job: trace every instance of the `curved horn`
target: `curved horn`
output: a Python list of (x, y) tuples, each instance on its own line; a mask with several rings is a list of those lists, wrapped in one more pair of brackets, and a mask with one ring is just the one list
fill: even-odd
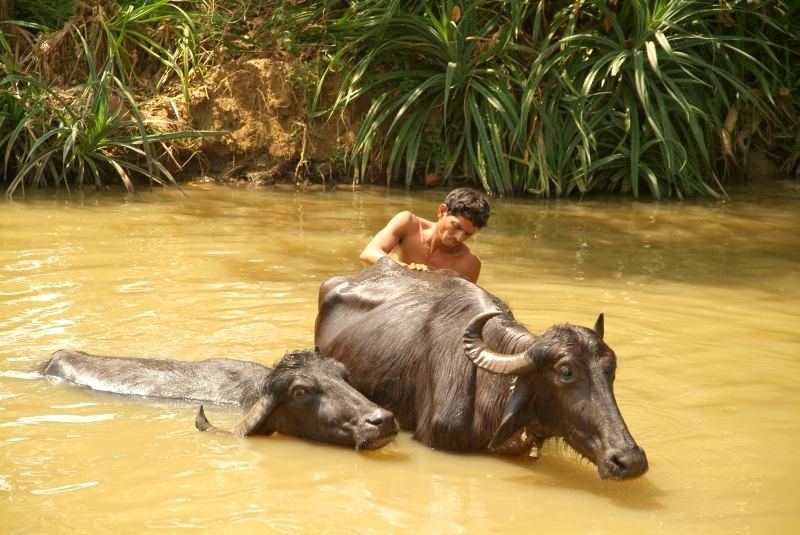
[(204, 411), (203, 405), (200, 405), (196, 414), (195, 422), (195, 426), (198, 431), (205, 432), (212, 432), (225, 435), (233, 435), (244, 437), (257, 433), (267, 435), (272, 434), (273, 430), (266, 430), (260, 427), (271, 413), (274, 408), (274, 402), (270, 396), (262, 396), (243, 419), (230, 431), (221, 429), (210, 423)]
[(463, 338), (463, 344), (465, 355), (477, 366), (492, 373), (518, 375), (531, 371), (534, 367), (534, 363), (522, 353), (508, 355), (504, 354), (497, 354), (485, 348), (482, 338), (482, 330), (487, 321), (493, 317), (502, 314), (500, 310), (481, 313), (471, 319), (464, 333)]
[(236, 436), (245, 437), (255, 434), (261, 434), (270, 435), (274, 431), (263, 428), (266, 421), (276, 406), (276, 402), (273, 395), (268, 394), (264, 394), (250, 410), (246, 416), (235, 426), (231, 432)]

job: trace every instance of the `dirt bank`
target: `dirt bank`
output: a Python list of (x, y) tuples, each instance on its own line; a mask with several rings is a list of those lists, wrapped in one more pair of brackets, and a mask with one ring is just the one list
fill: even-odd
[(149, 118), (174, 130), (189, 129), (218, 131), (221, 135), (202, 138), (186, 144), (184, 149), (173, 153), (172, 167), (180, 178), (195, 178), (199, 176), (221, 180), (247, 181), (259, 184), (292, 181), (299, 183), (352, 182), (354, 177), (346, 173), (343, 156), (353, 145), (359, 124), (352, 110), (349, 115), (311, 119), (308, 110), (311, 87), (306, 65), (294, 59), (262, 56), (233, 59), (206, 72), (203, 83), (195, 83), (190, 92), (190, 104), (188, 110), (180, 91), (157, 96), (144, 104), (143, 110)]
[(289, 179), (299, 182), (350, 181), (352, 177), (344, 175), (343, 155), (352, 147), (358, 127), (358, 120), (350, 116), (314, 119), (309, 118), (308, 102), (310, 87), (307, 67), (298, 61), (271, 57), (237, 58), (211, 70), (205, 77), (205, 86), (196, 86), (191, 93), (191, 106), (188, 113), (179, 96), (161, 100), (170, 107), (161, 111), (179, 114), (180, 122), (194, 129), (220, 131), (224, 135), (204, 138), (193, 145), (199, 151), (184, 168), (183, 175), (205, 175), (233, 180), (245, 180), (261, 184), (268, 184)]

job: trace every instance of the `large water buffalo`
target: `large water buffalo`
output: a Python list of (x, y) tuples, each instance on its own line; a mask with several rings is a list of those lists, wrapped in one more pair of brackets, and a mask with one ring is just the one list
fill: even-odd
[(553, 326), (540, 335), (532, 334), (516, 320), (505, 302), (450, 271), (422, 272), (410, 270), (384, 258), (358, 273), (329, 279), (321, 285), (315, 333), (317, 345), (324, 354), (345, 363), (351, 384), (369, 398), (394, 412), (403, 428), (414, 432), (414, 437), (430, 447), (453, 451), (489, 451), (513, 455), (531, 451), (549, 437), (561, 437), (575, 450), (596, 464), (601, 478), (625, 479), (640, 476), (649, 469), (645, 453), (638, 447), (624, 423), (613, 393), (617, 356), (603, 340), (603, 318), (602, 313), (593, 329), (567, 324)]
[[(61, 350), (54, 353), (43, 369), (43, 375), (100, 391), (155, 398), (198, 401), (235, 405), (249, 411), (231, 432), (242, 437), (257, 434), (269, 435), (276, 432), (322, 442), (364, 449), (377, 449), (387, 444), (397, 435), (398, 427), (392, 413), (372, 403), (347, 383), (344, 365), (332, 359), (324, 358), (315, 350), (299, 350), (286, 353), (272, 369), (257, 363), (223, 358), (192, 362), (167, 359), (98, 356), (76, 351)], [(201, 430), (211, 429), (201, 406), (196, 417), (196, 426)]]

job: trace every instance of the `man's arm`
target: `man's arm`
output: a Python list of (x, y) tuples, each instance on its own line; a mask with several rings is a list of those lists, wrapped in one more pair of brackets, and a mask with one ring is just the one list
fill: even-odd
[(394, 249), (411, 231), (415, 222), (416, 217), (410, 212), (404, 211), (397, 214), (388, 222), (386, 226), (377, 233), (360, 254), (360, 260), (373, 265), (379, 258), (389, 255)]

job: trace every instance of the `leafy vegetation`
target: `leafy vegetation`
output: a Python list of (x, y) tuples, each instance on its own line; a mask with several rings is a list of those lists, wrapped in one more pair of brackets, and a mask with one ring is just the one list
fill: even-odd
[[(5, 147), (3, 162), (4, 176), (12, 176), (6, 194), (10, 196), (27, 182), (36, 187), (41, 187), (51, 180), (55, 185), (69, 187), (69, 179), (79, 187), (88, 181), (99, 187), (102, 183), (102, 176), (112, 170), (130, 191), (134, 187), (131, 174), (143, 176), (163, 185), (165, 179), (175, 183), (171, 174), (153, 153), (152, 144), (212, 133), (191, 131), (185, 132), (150, 133), (133, 97), (122, 82), (113, 73), (111, 56), (102, 72), (98, 72), (84, 40), (89, 77), (78, 97), (69, 101), (33, 78), (13, 72), (0, 81), (0, 89), (5, 100), (0, 116), (0, 147)], [(114, 90), (125, 99), (113, 106), (111, 97)]]
[[(0, 82), (0, 147), (9, 194), (28, 185), (100, 183), (103, 176), (114, 176), (131, 188), (134, 175), (161, 182), (172, 178), (162, 160), (173, 142), (210, 132), (158, 133), (139, 111), (142, 97), (175, 86), (182, 93), (186, 115), (191, 113), (190, 88), (203, 82), (204, 69), (250, 52), (285, 54), (319, 71), (312, 111), (318, 117), (332, 117), (351, 109), (366, 109), (355, 141), (343, 157), (365, 183), (377, 174), (412, 187), (432, 173), (447, 184), (472, 184), (501, 195), (523, 194), (549, 196), (610, 192), (644, 196), (724, 195), (724, 183), (741, 174), (755, 149), (782, 161), (786, 175), (800, 175), (799, 39), (795, 29), (800, 7), (789, 1), (590, 0), (564, 1), (479, 0), (430, 2), (422, 0), (280, 0), (265, 3), (240, 0), (57, 0), (49, 3), (15, 0), (21, 21), (16, 34), (3, 25), (3, 78)], [(80, 64), (62, 65), (57, 56), (18, 52), (22, 32), (53, 31), (62, 47), (77, 47)], [(52, 87), (55, 80), (82, 87), (69, 98)], [(69, 17), (84, 17), (80, 35)]]
[[(546, 196), (609, 190), (658, 197), (665, 195), (722, 194), (727, 164), (741, 162), (729, 140), (752, 128), (755, 116), (785, 134), (797, 131), (797, 117), (789, 106), (781, 113), (775, 98), (783, 92), (795, 103), (798, 86), (790, 65), (797, 64), (796, 39), (788, 27), (797, 10), (782, 2), (737, 2), (721, 3), (657, 0), (630, 2), (591, 0), (580, 2), (521, 2), (490, 0), (467, 2), (326, 2), (298, 2), (293, 6), (294, 22), (315, 39), (329, 43), (331, 58), (327, 72), (343, 76), (334, 110), (354, 103), (365, 94), (373, 99), (352, 156), (364, 174), (371, 161), (380, 156), (386, 159), (387, 181), (402, 173), (406, 186), (432, 169), (453, 181), (472, 180), (499, 194), (528, 193)], [(745, 111), (751, 120), (730, 120)], [(787, 136), (784, 148), (797, 152)], [(750, 133), (744, 134), (744, 143), (752, 142)]]
[[(3, 175), (8, 183), (5, 195), (10, 196), (27, 185), (37, 188), (52, 184), (69, 188), (70, 183), (80, 187), (86, 182), (100, 187), (104, 177), (116, 176), (130, 191), (134, 188), (134, 178), (139, 177), (160, 184), (176, 181), (161, 159), (165, 154), (155, 154), (156, 145), (217, 133), (191, 130), (158, 132), (154, 121), (144, 120), (132, 88), (143, 85), (137, 74), (136, 57), (142, 53), (162, 67), (155, 88), (172, 76), (179, 80), (188, 106), (188, 84), (193, 72), (193, 58), (187, 51), (192, 45), (191, 19), (179, 8), (163, 0), (138, 5), (126, 4), (108, 15), (101, 9), (94, 9), (92, 23), (79, 30), (73, 25), (67, 25), (55, 43), (62, 49), (55, 56), (56, 62), (70, 56), (62, 52), (73, 44), (80, 48), (73, 65), (52, 65), (53, 57), (38, 57), (31, 52), (19, 58), (6, 35), (8, 24), (0, 41), (3, 48), (2, 69), (5, 75), (0, 80), (0, 148), (3, 152)], [(20, 21), (16, 30), (18, 39), (22, 28), (43, 31), (49, 29), (47, 16), (59, 22), (66, 11), (63, 2), (50, 5), (48, 11), (40, 4), (36, 23)], [(53, 81), (68, 85), (79, 80), (79, 85), (68, 91), (54, 89)], [(178, 31), (177, 39), (163, 38), (164, 33)], [(45, 50), (51, 48), (45, 40)]]
[(16, 0), (16, 17), (20, 20), (50, 30), (60, 29), (73, 13), (73, 9), (72, 2), (55, 1), (51, 2), (44, 2), (40, 0)]

